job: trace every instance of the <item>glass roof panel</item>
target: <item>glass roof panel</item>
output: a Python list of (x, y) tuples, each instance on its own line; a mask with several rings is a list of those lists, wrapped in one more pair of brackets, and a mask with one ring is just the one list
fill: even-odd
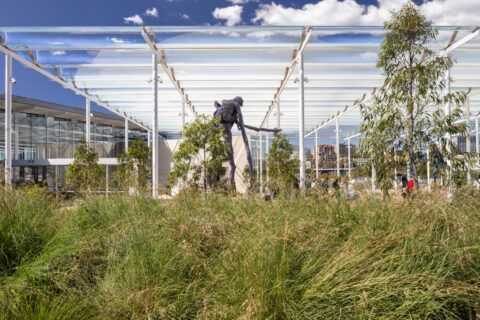
[[(114, 110), (128, 115), (150, 126), (153, 107), (152, 86), (152, 52), (142, 35), (143, 30), (150, 39), (154, 38), (158, 54), (161, 58), (159, 94), (160, 132), (175, 136), (181, 129), (180, 115), (183, 98), (180, 92), (184, 92), (198, 113), (213, 114), (213, 102), (241, 95), (246, 103), (243, 109), (245, 120), (251, 125), (260, 126), (278, 90), (282, 85), (295, 52), (299, 48), (307, 30), (302, 26), (286, 27), (239, 26), (235, 27), (212, 26), (168, 27), (148, 27), (124, 26), (119, 27), (0, 27), (0, 36), (6, 48), (79, 89), (99, 99)], [(305, 74), (309, 81), (305, 83), (305, 125), (308, 130), (331, 118), (346, 107), (383, 84), (382, 74), (375, 66), (384, 33), (381, 27), (328, 27), (316, 26), (304, 50)], [(458, 63), (452, 68), (452, 90), (466, 90), (472, 87), (471, 108), (474, 112), (480, 111), (480, 36), (450, 53)], [(291, 135), (298, 135), (298, 85), (295, 81), (298, 70), (294, 70), (280, 97), (282, 130)], [(475, 27), (440, 27), (437, 39), (428, 45), (436, 52), (440, 52), (451, 41), (457, 41), (471, 34)], [(361, 120), (357, 107), (341, 117), (341, 137), (352, 135), (358, 128)], [(334, 125), (329, 125), (320, 131), (324, 136), (334, 136)], [(275, 111), (269, 114), (270, 125), (276, 122)], [(193, 113), (187, 108), (187, 119), (193, 119)]]

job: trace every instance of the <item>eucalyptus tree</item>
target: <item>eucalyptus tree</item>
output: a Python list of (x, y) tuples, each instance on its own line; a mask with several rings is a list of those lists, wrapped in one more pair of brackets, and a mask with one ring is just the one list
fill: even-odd
[[(360, 111), (363, 120), (360, 129), (362, 136), (359, 146), (362, 153), (371, 160), (371, 164), (375, 166), (378, 185), (387, 194), (393, 178), (393, 168), (401, 164), (409, 164), (414, 179), (418, 182), (418, 173), (417, 166), (426, 148), (435, 148), (446, 158), (451, 159), (453, 166), (461, 165), (461, 159), (454, 156), (458, 149), (446, 138), (446, 134), (466, 134), (466, 126), (455, 124), (463, 115), (461, 107), (466, 101), (466, 92), (444, 92), (448, 84), (445, 79), (448, 71), (453, 65), (453, 59), (448, 56), (437, 54), (427, 46), (438, 37), (438, 32), (414, 4), (408, 3), (397, 11), (393, 11), (389, 20), (384, 23), (385, 35), (382, 42), (376, 68), (383, 69), (384, 85), (376, 93), (370, 103), (360, 104)], [(444, 104), (450, 104), (452, 112), (448, 115), (444, 111)]]
[(269, 186), (274, 190), (289, 190), (293, 188), (297, 180), (296, 176), (299, 166), (299, 159), (294, 155), (293, 146), (287, 139), (286, 135), (278, 133), (275, 133), (266, 161), (268, 181)]

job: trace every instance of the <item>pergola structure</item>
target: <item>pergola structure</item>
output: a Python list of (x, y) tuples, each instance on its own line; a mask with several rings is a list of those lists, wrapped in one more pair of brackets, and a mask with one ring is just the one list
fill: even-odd
[[(0, 51), (6, 55), (5, 89), (6, 97), (6, 180), (11, 175), (11, 103), (8, 98), (11, 94), (12, 58), (86, 98), (86, 120), (88, 124), (90, 102), (96, 103), (151, 132), (153, 149), (153, 193), (157, 191), (158, 133), (176, 137), (186, 122), (201, 114), (213, 114), (213, 101), (242, 96), (245, 102), (243, 109), (245, 123), (262, 127), (273, 126), (280, 127), (287, 135), (299, 139), (300, 171), (300, 186), (305, 187), (304, 137), (315, 136), (317, 146), (319, 139), (349, 140), (358, 130), (361, 119), (357, 105), (362, 101), (368, 101), (383, 82), (381, 72), (375, 66), (384, 31), (381, 27), (275, 27), (247, 26), (233, 27), (206, 26), (202, 27), (0, 27)], [(450, 72), (452, 80), (451, 90), (469, 90), (469, 115), (478, 122), (480, 107), (480, 52), (479, 27), (438, 27), (440, 37), (429, 46), (440, 55), (452, 55), (457, 62)]]

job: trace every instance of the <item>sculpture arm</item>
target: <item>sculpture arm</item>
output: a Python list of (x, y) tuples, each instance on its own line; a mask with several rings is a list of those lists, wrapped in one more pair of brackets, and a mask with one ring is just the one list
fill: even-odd
[(267, 128), (259, 128), (244, 124), (244, 126), (245, 128), (253, 130), (257, 132), (261, 131), (266, 132), (272, 132), (276, 133), (282, 131), (281, 129), (275, 128), (271, 129)]

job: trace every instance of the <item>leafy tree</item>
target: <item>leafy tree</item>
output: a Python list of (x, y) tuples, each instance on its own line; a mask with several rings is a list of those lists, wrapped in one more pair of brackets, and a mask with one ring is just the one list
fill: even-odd
[(67, 187), (75, 191), (84, 191), (88, 193), (91, 193), (103, 187), (105, 182), (105, 168), (98, 164), (98, 155), (92, 146), (88, 146), (83, 141), (78, 147), (76, 152), (73, 155), (73, 162), (68, 166), (68, 170), (66, 174), (66, 183)]
[(268, 169), (267, 173), (268, 179), (268, 183), (274, 190), (287, 190), (294, 187), (297, 180), (296, 177), (296, 173), (299, 167), (299, 159), (293, 155), (293, 145), (289, 143), (289, 142), (285, 134), (275, 133), (266, 161), (266, 165)]
[(186, 183), (191, 186), (207, 188), (207, 186), (214, 186), (217, 178), (224, 174), (223, 162), (227, 161), (226, 153), (228, 149), (223, 140), (224, 128), (219, 126), (220, 118), (211, 119), (206, 116), (202, 115), (187, 125), (182, 133), (183, 140), (174, 156), (174, 166), (168, 177), (169, 182), (172, 186), (179, 182)]
[(149, 188), (151, 179), (151, 152), (146, 142), (139, 137), (137, 137), (129, 146), (127, 153), (118, 154), (117, 159), (119, 163), (116, 169), (114, 178), (118, 185), (124, 190), (128, 190), (131, 188), (145, 190)]
[[(361, 104), (360, 108), (363, 121), (360, 128), (362, 136), (359, 146), (363, 156), (371, 159), (371, 163), (376, 167), (377, 183), (386, 195), (393, 179), (392, 170), (401, 163), (409, 163), (414, 179), (418, 182), (418, 174), (417, 165), (420, 155), (436, 141), (440, 141), (443, 156), (452, 160), (453, 167), (462, 166), (461, 159), (455, 157), (456, 149), (449, 139), (445, 139), (445, 134), (466, 134), (465, 125), (454, 125), (462, 116), (461, 106), (466, 100), (466, 92), (442, 93), (447, 85), (443, 79), (446, 73), (453, 65), (452, 58), (436, 55), (427, 47), (428, 43), (436, 39), (438, 32), (426, 18), (418, 10), (414, 4), (409, 3), (397, 11), (392, 11), (390, 20), (384, 23), (385, 34), (377, 63), (377, 68), (382, 68), (385, 79), (384, 85), (375, 95), (371, 104)], [(444, 114), (444, 105), (447, 103), (451, 104), (453, 112), (449, 115)], [(393, 152), (397, 152), (396, 158)]]

